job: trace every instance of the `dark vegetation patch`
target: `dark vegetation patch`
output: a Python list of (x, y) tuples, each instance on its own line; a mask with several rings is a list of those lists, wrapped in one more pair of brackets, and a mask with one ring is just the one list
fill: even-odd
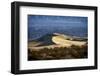
[(28, 60), (51, 60), (64, 59), (74, 59), (87, 58), (88, 56), (88, 54), (87, 45), (81, 46), (82, 47), (73, 45), (70, 47), (61, 47), (49, 48), (45, 48), (37, 50), (32, 49), (28, 49)]

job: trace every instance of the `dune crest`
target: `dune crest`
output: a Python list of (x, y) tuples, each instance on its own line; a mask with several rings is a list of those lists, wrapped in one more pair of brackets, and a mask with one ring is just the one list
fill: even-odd
[(69, 39), (66, 39), (59, 35), (58, 36), (54, 36), (52, 37), (52, 41), (56, 44), (58, 44), (64, 46), (68, 46), (68, 47), (73, 45), (80, 46), (87, 44), (86, 43), (86, 41), (77, 41)]

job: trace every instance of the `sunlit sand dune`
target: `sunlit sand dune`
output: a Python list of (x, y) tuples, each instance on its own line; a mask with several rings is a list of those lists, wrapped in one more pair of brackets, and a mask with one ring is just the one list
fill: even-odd
[[(64, 35), (64, 34), (55, 33), (49, 37), (46, 36), (46, 37), (43, 37), (43, 38), (46, 38), (47, 37), (47, 39), (45, 39), (45, 41), (42, 42), (30, 41), (28, 45), (28, 48), (30, 48), (30, 49), (35, 49), (35, 50), (44, 49), (44, 48), (49, 48), (49, 49), (52, 48), (52, 49), (56, 47), (60, 48), (60, 47), (70, 47), (70, 46), (75, 45), (75, 46), (81, 46), (86, 44), (86, 40), (84, 40), (82, 38), (79, 38), (79, 37), (72, 37), (72, 36)], [(49, 41), (49, 42), (51, 41), (52, 43), (48, 45), (45, 45), (44, 42), (47, 43), (47, 41)], [(42, 39), (43, 40), (43, 39)], [(47, 39), (48, 39), (48, 40)], [(45, 41), (46, 41), (46, 42)]]
[(83, 45), (87, 42), (83, 41), (74, 41), (68, 40), (59, 36), (54, 36), (53, 35), (52, 40), (55, 44), (58, 44), (64, 46), (70, 46), (72, 45), (81, 46)]

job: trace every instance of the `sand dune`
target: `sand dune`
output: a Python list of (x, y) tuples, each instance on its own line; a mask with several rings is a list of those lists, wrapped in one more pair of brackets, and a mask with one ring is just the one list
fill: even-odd
[(70, 46), (72, 45), (81, 46), (83, 45), (87, 42), (83, 41), (73, 41), (65, 39), (59, 36), (54, 36), (53, 35), (52, 40), (55, 44), (58, 44), (64, 46)]
[[(44, 42), (36, 42), (36, 41), (30, 41), (30, 42), (28, 42), (28, 48), (30, 48), (30, 49), (35, 49), (35, 50), (44, 49), (44, 48), (49, 48), (49, 49), (52, 48), (52, 49), (56, 47), (60, 48), (59, 47), (69, 47), (73, 45), (75, 45), (75, 46), (81, 46), (86, 44), (86, 41), (81, 41), (81, 40), (80, 41), (76, 39), (76, 40), (73, 40), (74, 38), (70, 36), (68, 36), (63, 34), (58, 34), (58, 33), (55, 33), (54, 35), (51, 36), (49, 40), (52, 41), (53, 44), (50, 44), (50, 45), (45, 45), (43, 44)], [(45, 39), (46, 42), (46, 39)], [(47, 38), (49, 38), (47, 37)], [(80, 38), (81, 39), (81, 38)], [(39, 46), (40, 45), (40, 46)]]

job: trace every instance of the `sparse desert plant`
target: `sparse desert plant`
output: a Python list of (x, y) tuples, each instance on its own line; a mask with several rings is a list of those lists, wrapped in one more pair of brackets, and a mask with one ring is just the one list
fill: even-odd
[(28, 54), (29, 58), (27, 59), (32, 60), (47, 60), (60, 59), (72, 59), (83, 58), (87, 58), (87, 51), (88, 53), (87, 48), (89, 46), (85, 45), (81, 46), (82, 47), (73, 45), (70, 47), (61, 47), (49, 48), (45, 48), (37, 50), (32, 49), (28, 49)]

